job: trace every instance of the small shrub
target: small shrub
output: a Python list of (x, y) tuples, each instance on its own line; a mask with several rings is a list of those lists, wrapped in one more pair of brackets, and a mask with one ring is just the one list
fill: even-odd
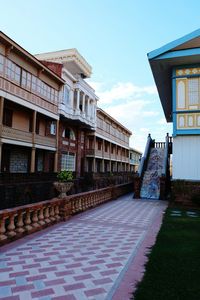
[(57, 177), (60, 182), (64, 182), (73, 180), (73, 175), (72, 171), (68, 170), (64, 170), (60, 171), (57, 175)]

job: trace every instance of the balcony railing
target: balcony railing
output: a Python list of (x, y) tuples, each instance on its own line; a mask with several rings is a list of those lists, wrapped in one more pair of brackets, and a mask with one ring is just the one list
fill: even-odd
[(35, 143), (38, 144), (45, 146), (54, 147), (55, 149), (56, 145), (56, 138), (54, 137), (50, 137), (38, 135), (36, 135), (35, 138)]
[(30, 132), (24, 131), (10, 127), (4, 126), (2, 126), (2, 138), (14, 140), (14, 141), (18, 141), (30, 143), (32, 144), (34, 142), (39, 145), (51, 147), (55, 148), (56, 146), (56, 138), (54, 137), (50, 137), (38, 135), (36, 133), (35, 138), (35, 139), (33, 142), (33, 134)]
[(58, 107), (56, 103), (53, 103), (46, 100), (17, 85), (4, 78), (0, 77), (0, 89), (5, 91), (15, 96), (17, 96), (23, 99), (52, 113), (57, 114), (58, 114)]
[(13, 128), (5, 126), (2, 126), (2, 138), (13, 139), (11, 140), (21, 141), (25, 142), (32, 143), (32, 133), (28, 132)]

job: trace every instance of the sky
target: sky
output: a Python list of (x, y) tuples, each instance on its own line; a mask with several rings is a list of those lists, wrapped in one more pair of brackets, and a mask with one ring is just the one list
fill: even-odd
[(73, 0), (0, 0), (1, 13), (0, 24), (0, 30), (2, 31), (32, 54), (61, 50), (71, 48), (76, 48), (92, 67), (92, 75), (88, 82), (94, 87), (99, 98), (98, 105), (125, 126), (133, 132), (130, 141), (130, 146), (144, 152), (147, 136), (150, 132), (152, 137), (158, 141), (164, 141), (167, 132), (172, 135), (172, 125), (166, 122), (149, 65), (147, 57), (147, 53), (158, 48), (199, 28), (200, 24), (199, 12), (200, 8), (200, 1), (196, 0), (187, 1), (173, 0), (164, 1), (154, 0)]

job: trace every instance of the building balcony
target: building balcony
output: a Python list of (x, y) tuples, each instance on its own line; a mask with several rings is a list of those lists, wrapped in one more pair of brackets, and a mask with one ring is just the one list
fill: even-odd
[(2, 133), (1, 135), (2, 139), (11, 140), (14, 142), (12, 143), (20, 144), (17, 142), (24, 142), (32, 144), (32, 137), (33, 137), (32, 133), (24, 131), (10, 127), (4, 126), (2, 126)]
[(56, 137), (40, 136), (42, 135), (35, 135), (35, 141), (36, 147), (40, 147), (41, 145), (41, 149), (43, 147), (48, 147), (57, 149), (56, 148)]
[(30, 91), (25, 89), (14, 83), (2, 77), (0, 77), (0, 90), (1, 96), (2, 96), (14, 102), (19, 103), (19, 97), (22, 101), (22, 105), (30, 108), (30, 104), (32, 104), (41, 109), (41, 112), (47, 115), (53, 116), (58, 115), (58, 106), (57, 102), (53, 101), (51, 102), (35, 94)]
[(1, 137), (3, 142), (7, 143), (11, 143), (19, 145), (32, 147), (34, 143), (36, 146), (36, 148), (40, 148), (43, 149), (48, 148), (52, 150), (55, 150), (56, 146), (56, 137), (40, 136), (42, 135), (35, 134), (35, 138), (34, 139), (33, 133), (25, 131), (10, 127), (6, 126), (2, 126), (2, 130)]
[(60, 114), (69, 119), (79, 121), (83, 124), (85, 124), (89, 126), (90, 127), (94, 128), (96, 127), (96, 123), (94, 117), (90, 116), (92, 115), (87, 115), (86, 113), (81, 111), (80, 109), (76, 109), (68, 105), (61, 103), (59, 107), (60, 109)]

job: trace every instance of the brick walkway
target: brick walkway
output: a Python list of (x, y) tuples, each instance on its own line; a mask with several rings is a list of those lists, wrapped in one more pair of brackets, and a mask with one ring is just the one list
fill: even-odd
[(57, 225), (0, 248), (0, 299), (25, 300), (33, 299), (48, 300), (118, 300), (127, 300), (133, 288), (133, 281), (142, 274), (143, 269), (144, 255), (146, 247), (153, 243), (152, 236), (156, 236), (162, 218), (162, 214), (166, 207), (166, 202), (158, 201), (132, 200), (132, 195), (128, 195), (71, 218), (71, 220)]

